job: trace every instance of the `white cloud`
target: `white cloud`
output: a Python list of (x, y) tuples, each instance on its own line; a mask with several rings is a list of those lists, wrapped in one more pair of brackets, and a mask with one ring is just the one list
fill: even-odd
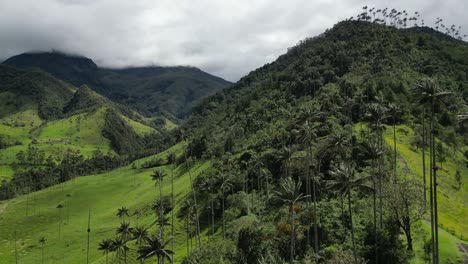
[(438, 16), (445, 18), (448, 24), (456, 24), (468, 29), (468, 22), (464, 13), (468, 8), (466, 0), (430, 1), (421, 0), (409, 2), (405, 0), (381, 1), (311, 0), (239, 0), (235, 1), (197, 0), (150, 0), (128, 1), (106, 0), (53, 0), (47, 1), (25, 0), (1, 0), (0, 5), (0, 59), (31, 50), (49, 50), (56, 49), (68, 52), (81, 54), (91, 58), (100, 65), (110, 67), (136, 66), (152, 64), (163, 65), (192, 65), (229, 80), (234, 81), (250, 71), (274, 59), (300, 40), (320, 33), (337, 22), (356, 14), (363, 5), (371, 5), (416, 11), (421, 11), (427, 22)]

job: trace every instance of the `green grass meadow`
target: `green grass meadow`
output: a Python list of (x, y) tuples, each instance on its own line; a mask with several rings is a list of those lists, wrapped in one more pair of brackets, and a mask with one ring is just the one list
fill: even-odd
[[(86, 263), (86, 253), (88, 210), (91, 210), (90, 257), (90, 263), (105, 263), (105, 256), (97, 250), (99, 242), (104, 239), (113, 237), (120, 221), (115, 215), (118, 208), (124, 206), (130, 209), (131, 216), (129, 220), (133, 226), (140, 225), (149, 225), (156, 218), (149, 208), (150, 203), (158, 197), (158, 192), (150, 176), (155, 169), (132, 169), (128, 166), (104, 174), (80, 177), (61, 185), (54, 186), (32, 194), (0, 203), (0, 263), (15, 263), (14, 234), (16, 229), (17, 237), (17, 248), (19, 263), (40, 263), (41, 257), (41, 248), (38, 241), (41, 237), (46, 237), (45, 254), (46, 263)], [(175, 199), (178, 203), (190, 191), (189, 175), (183, 164), (174, 170), (175, 180)], [(186, 253), (183, 226), (183, 220), (177, 219), (175, 224), (176, 228), (175, 249), (177, 253), (175, 257), (177, 264)], [(170, 180), (170, 166), (163, 166), (158, 168), (168, 173), (163, 189), (164, 194), (168, 195), (171, 189)], [(210, 167), (210, 162), (197, 164), (191, 168), (192, 176), (196, 176), (202, 171)], [(130, 251), (128, 258), (128, 263), (136, 263), (136, 252)], [(62, 210), (62, 223), (60, 240), (58, 235), (60, 210)], [(177, 151), (181, 146), (177, 145), (168, 151)], [(175, 209), (176, 216), (180, 207), (177, 202)], [(63, 204), (63, 209), (56, 209), (58, 204)], [(137, 167), (145, 159), (136, 162)], [(167, 151), (156, 156), (163, 157)], [(141, 212), (137, 215), (131, 215), (137, 211)]]

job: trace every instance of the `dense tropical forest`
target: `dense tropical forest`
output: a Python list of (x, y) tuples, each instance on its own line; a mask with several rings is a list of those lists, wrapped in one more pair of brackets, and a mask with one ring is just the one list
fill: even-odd
[[(156, 101), (140, 100), (130, 92), (118, 100), (116, 94), (141, 78), (160, 81), (162, 69), (104, 70), (99, 74), (58, 66), (44, 66), (23, 56), (0, 66), (0, 97), (5, 99), (0, 111), (0, 162), (1, 174), (7, 174), (0, 187), (0, 263), (292, 263), (466, 263), (468, 259), (468, 105), (468, 46), (459, 26), (446, 26), (440, 17), (433, 24), (423, 20), (418, 12), (366, 7), (356, 16), (340, 22), (320, 35), (301, 41), (273, 62), (260, 67), (226, 88), (206, 91), (188, 104), (178, 100), (179, 109), (147, 108)], [(185, 98), (193, 96), (182, 80), (177, 86)], [(138, 83), (142, 90), (150, 81)], [(193, 106), (187, 113), (182, 104)]]

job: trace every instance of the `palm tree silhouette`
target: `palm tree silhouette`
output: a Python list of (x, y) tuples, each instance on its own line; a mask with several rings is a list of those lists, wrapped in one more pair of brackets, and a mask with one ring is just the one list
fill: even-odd
[(350, 219), (353, 250), (354, 259), (356, 264), (358, 263), (357, 260), (353, 221), (352, 214), (352, 190), (359, 188), (365, 188), (371, 190), (372, 188), (364, 183), (368, 180), (369, 176), (365, 177), (360, 177), (356, 175), (355, 171), (355, 167), (354, 163), (346, 162), (341, 162), (338, 166), (332, 165), (330, 173), (333, 177), (333, 179), (327, 181), (328, 188), (333, 189), (340, 195), (348, 198), (348, 208)]
[(167, 259), (172, 262), (172, 256), (174, 253), (172, 250), (164, 248), (171, 242), (172, 238), (164, 241), (158, 233), (149, 237), (144, 238), (145, 242), (138, 250), (139, 255), (137, 259), (148, 259), (154, 257), (158, 259), (158, 264), (164, 264), (164, 260)]
[(122, 223), (123, 222), (125, 221), (125, 216), (129, 216), (129, 209), (125, 207), (122, 207), (118, 209), (117, 212), (116, 216), (120, 217)]
[(116, 234), (117, 234), (121, 236), (123, 240), (127, 241), (131, 239), (133, 234), (133, 229), (134, 228), (130, 227), (130, 223), (126, 222), (122, 222), (120, 226), (116, 229)]
[(111, 251), (116, 252), (119, 260), (123, 253), (124, 259), (124, 263), (127, 263), (127, 252), (129, 249), (129, 247), (127, 245), (127, 241), (125, 240), (121, 237), (117, 237), (116, 239), (112, 240), (111, 247)]
[(289, 215), (291, 227), (290, 238), (290, 263), (292, 264), (294, 262), (295, 246), (295, 205), (301, 200), (308, 197), (303, 195), (300, 190), (301, 190), (302, 185), (300, 181), (297, 182), (290, 177), (281, 179), (279, 185), (280, 189), (276, 192), (275, 190), (276, 198), (286, 204), (289, 208)]
[(108, 253), (112, 251), (113, 241), (109, 239), (103, 239), (99, 244), (98, 250), (99, 250), (103, 251), (106, 256), (106, 264), (108, 263)]
[(138, 226), (132, 229), (133, 240), (137, 240), (137, 244), (141, 244), (144, 238), (148, 236), (148, 228), (146, 228), (142, 226)]

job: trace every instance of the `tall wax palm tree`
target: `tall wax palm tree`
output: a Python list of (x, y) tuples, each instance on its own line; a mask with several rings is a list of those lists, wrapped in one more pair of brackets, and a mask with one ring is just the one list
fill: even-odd
[(195, 224), (196, 233), (198, 246), (201, 247), (200, 226), (199, 219), (197, 202), (197, 198), (195, 190), (194, 181), (193, 182), (190, 166), (190, 164), (192, 160), (191, 158), (187, 158), (187, 150), (186, 153), (186, 166), (188, 171), (190, 183), (191, 185), (191, 191), (193, 199), (194, 204)]
[[(153, 174), (151, 176), (153, 181), (155, 181), (155, 186), (158, 181), (159, 183), (159, 197), (160, 201), (159, 206), (159, 219), (163, 218), (164, 217), (163, 198), (162, 185), (163, 187), (163, 179), (166, 175), (163, 171), (159, 170), (155, 170)], [(160, 225), (160, 233), (163, 238), (164, 236), (164, 225)]]
[(422, 121), (422, 167), (423, 175), (424, 195), (424, 204), (426, 207), (427, 201), (427, 193), (426, 174), (426, 160), (425, 156), (426, 140), (426, 129), (425, 125), (426, 121), (425, 120), (426, 110), (427, 109), (423, 108), (422, 118), (421, 123)]
[(281, 201), (287, 205), (289, 209), (289, 215), (291, 227), (290, 238), (290, 263), (292, 264), (294, 262), (295, 248), (295, 206), (301, 199), (308, 198), (301, 193), (301, 189), (302, 185), (300, 181), (296, 181), (289, 177), (281, 179), (279, 186), (279, 190), (275, 192), (277, 199)]
[[(252, 167), (256, 172), (257, 176), (257, 186), (259, 199), (260, 201), (260, 197), (262, 189), (262, 182), (261, 182), (264, 165), (263, 163), (258, 156), (254, 153), (251, 157), (251, 161), (250, 164)], [(268, 176), (266, 176), (266, 193), (267, 191), (266, 197), (268, 201), (268, 195), (269, 191), (268, 190), (269, 186), (268, 181)], [(260, 216), (261, 215), (261, 211), (259, 206), (259, 211), (257, 212)]]
[(222, 212), (222, 225), (223, 239), (225, 239), (226, 238), (225, 233), (226, 224), (225, 217), (225, 206), (226, 192), (230, 190), (233, 186), (231, 180), (229, 176), (230, 175), (229, 173), (227, 178), (225, 173), (223, 172), (217, 176), (220, 178), (220, 182), (221, 184), (219, 190), (221, 196), (222, 202), (221, 200)]
[(103, 251), (106, 256), (106, 264), (108, 264), (108, 255), (112, 250), (112, 245), (113, 247), (112, 240), (110, 239), (103, 239), (99, 244), (98, 250), (99, 250)]
[[(174, 197), (174, 173), (176, 157), (174, 153), (170, 152), (168, 156), (168, 160), (170, 160), (171, 166), (171, 203), (172, 207), (171, 214), (171, 236), (174, 237), (175, 237), (175, 231), (174, 220), (175, 222), (174, 213), (175, 200)], [(171, 250), (174, 251), (174, 239), (172, 239), (171, 242)], [(171, 261), (172, 264), (174, 263), (174, 258), (172, 258)]]
[(118, 216), (121, 220), (121, 222), (124, 222), (125, 220), (125, 216), (129, 216), (129, 209), (125, 207), (122, 207), (118, 209), (117, 208), (117, 212), (116, 216)]
[(215, 190), (217, 190), (218, 189), (216, 175), (210, 174), (209, 174), (205, 177), (201, 178), (198, 184), (197, 188), (201, 191), (207, 194), (209, 202), (208, 208), (208, 226), (210, 229), (210, 222), (212, 231), (211, 234), (213, 237), (214, 233), (214, 210)]
[(357, 256), (356, 251), (354, 226), (353, 222), (352, 211), (352, 193), (353, 189), (362, 188), (369, 189), (373, 189), (365, 184), (369, 177), (360, 177), (356, 174), (355, 170), (355, 166), (353, 163), (345, 162), (341, 162), (338, 166), (332, 165), (330, 172), (331, 176), (333, 176), (333, 179), (327, 181), (328, 188), (333, 189), (340, 195), (347, 198), (348, 202), (348, 208), (350, 219), (353, 250), (354, 260), (356, 264), (357, 264)]
[(186, 234), (186, 245), (187, 255), (188, 253), (189, 255), (192, 242), (193, 232), (192, 225), (194, 224), (195, 218), (195, 208), (193, 203), (189, 200), (184, 200), (184, 203), (183, 203), (179, 212), (179, 216), (185, 218), (185, 224), (184, 222)]
[(175, 253), (171, 250), (165, 248), (170, 242), (173, 239), (171, 238), (167, 240), (163, 240), (162, 237), (157, 234), (152, 236), (145, 238), (145, 242), (138, 250), (139, 255), (138, 259), (147, 259), (155, 257), (158, 261), (157, 264), (164, 264), (164, 260), (167, 259), (172, 262), (172, 255)]
[(432, 175), (430, 175), (430, 185), (431, 193), (430, 191), (431, 209), (431, 228), (433, 239), (433, 262), (437, 264), (439, 263), (438, 236), (438, 220), (437, 197), (437, 172), (438, 168), (436, 164), (435, 135), (435, 120), (436, 106), (445, 105), (444, 99), (453, 94), (440, 88), (436, 80), (430, 78), (426, 78), (417, 83), (413, 91), (416, 97), (416, 102), (428, 108), (431, 114), (430, 123), (430, 164)]
[(43, 237), (41, 237), (38, 242), (41, 244), (42, 256), (42, 264), (44, 264), (44, 249), (46, 241), (47, 240)]
[[(148, 228), (146, 228), (142, 226), (136, 226), (132, 231), (132, 235), (133, 235), (132, 239), (135, 240), (138, 245), (141, 245), (143, 240), (147, 237), (148, 237)], [(143, 259), (140, 259), (140, 263), (143, 263)]]
[[(301, 126), (300, 130), (301, 134), (301, 142), (306, 144), (307, 148), (307, 160), (306, 164), (307, 168), (306, 173), (306, 186), (307, 204), (309, 208), (311, 193), (312, 197), (314, 220), (314, 248), (315, 262), (318, 263), (318, 226), (316, 190), (316, 182), (315, 178), (312, 173), (313, 161), (312, 145), (317, 137), (313, 128), (308, 121), (304, 121), (306, 122)], [(308, 240), (309, 242), (309, 231), (307, 231)]]
[[(377, 138), (377, 142), (380, 150), (383, 154), (383, 132), (385, 128), (384, 121), (388, 116), (388, 109), (381, 102), (380, 98), (376, 97), (376, 101), (368, 104), (366, 111), (366, 116), (370, 121), (369, 125), (372, 130), (376, 132)], [(379, 220), (381, 229), (383, 225), (383, 180), (384, 155), (381, 155), (378, 163), (379, 185)]]

